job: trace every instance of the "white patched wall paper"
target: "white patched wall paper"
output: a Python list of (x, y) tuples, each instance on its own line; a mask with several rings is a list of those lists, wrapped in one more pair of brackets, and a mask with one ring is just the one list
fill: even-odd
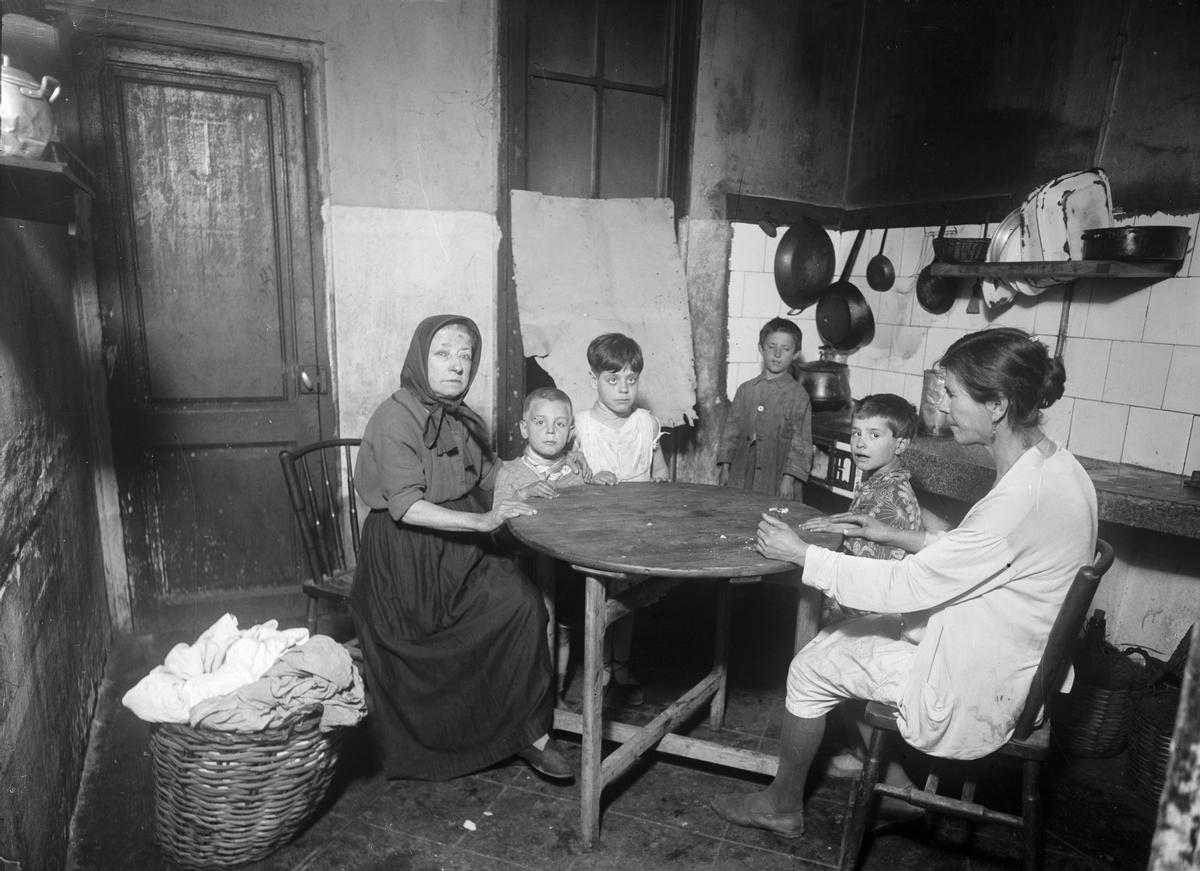
[(667, 427), (695, 418), (696, 388), (691, 326), (684, 269), (675, 233), (673, 202), (668, 199), (586, 199), (549, 196), (529, 191), (512, 191), (512, 221), (514, 272), (525, 354), (533, 356), (580, 409), (596, 401), (586, 358), (588, 342), (604, 332), (621, 332), (637, 340), (646, 359), (639, 392), (639, 404), (652, 412)]

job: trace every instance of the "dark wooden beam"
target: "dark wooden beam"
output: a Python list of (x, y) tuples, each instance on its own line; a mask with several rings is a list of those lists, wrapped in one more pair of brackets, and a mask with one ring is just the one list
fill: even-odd
[(725, 193), (725, 220), (752, 223), (769, 220), (780, 226), (788, 226), (803, 217), (811, 218), (832, 230), (856, 229), (864, 226), (870, 228), (917, 226), (937, 226), (945, 222), (952, 224), (988, 223), (995, 225), (1021, 203), (1021, 194), (958, 200), (947, 202), (879, 205), (867, 207), (845, 207)]

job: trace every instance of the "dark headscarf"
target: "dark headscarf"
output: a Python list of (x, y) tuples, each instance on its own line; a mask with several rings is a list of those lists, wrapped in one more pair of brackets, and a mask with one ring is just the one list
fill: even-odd
[[(446, 415), (456, 418), (483, 450), (486, 455), (490, 454), (485, 422), (477, 414), (462, 402), (462, 398), (470, 388), (479, 366), (481, 345), (480, 331), (474, 321), (464, 316), (442, 314), (424, 318), (414, 332), (401, 373), (401, 385), (409, 390), (429, 412), (423, 431), (423, 443), (426, 448), (436, 448), (440, 455), (456, 447), (452, 436), (443, 425)], [(472, 337), (473, 353), (466, 388), (458, 398), (450, 399), (436, 395), (429, 386), (427, 364), (432, 339), (439, 330), (450, 325), (462, 326)]]

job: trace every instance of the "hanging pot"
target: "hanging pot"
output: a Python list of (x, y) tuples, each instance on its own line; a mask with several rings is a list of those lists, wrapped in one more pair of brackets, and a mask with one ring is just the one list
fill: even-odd
[(840, 409), (851, 401), (851, 390), (848, 366), (832, 358), (833, 349), (829, 346), (822, 346), (820, 350), (820, 359), (814, 362), (794, 364), (793, 373), (806, 389), (809, 394), (813, 411)]
[[(933, 314), (943, 314), (951, 308), (957, 295), (959, 283), (956, 278), (945, 276), (933, 276), (932, 271), (932, 263), (923, 268), (918, 274), (915, 291), (918, 303), (927, 311)], [(945, 221), (934, 244), (935, 252), (934, 262), (940, 262), (937, 255), (938, 243), (944, 240), (946, 228)]]
[(951, 308), (958, 294), (959, 281), (953, 277), (933, 275), (931, 265), (927, 265), (922, 269), (917, 278), (916, 285), (916, 299), (923, 309), (932, 314), (943, 314)]
[(857, 235), (839, 281), (829, 286), (820, 296), (817, 307), (816, 318), (818, 332), (824, 342), (838, 351), (849, 352), (872, 340), (874, 333), (874, 319), (866, 299), (855, 285), (848, 280), (866, 231), (863, 227)]
[(791, 309), (790, 314), (795, 314), (815, 302), (831, 281), (834, 273), (835, 253), (830, 237), (819, 223), (809, 218), (801, 218), (787, 229), (780, 241), (775, 253), (774, 268), (776, 287), (781, 298)]
[(895, 271), (893, 263), (884, 253), (888, 229), (884, 227), (878, 253), (867, 262), (866, 275), (869, 287), (877, 291), (887, 291), (893, 286), (895, 279)]

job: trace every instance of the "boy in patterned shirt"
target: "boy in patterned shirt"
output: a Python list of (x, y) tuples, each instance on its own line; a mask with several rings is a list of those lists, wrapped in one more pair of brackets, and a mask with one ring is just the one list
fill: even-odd
[[(866, 476), (856, 489), (847, 513), (867, 515), (899, 529), (918, 530), (923, 528), (921, 510), (911, 483), (911, 472), (902, 465), (901, 456), (908, 447), (917, 430), (918, 414), (912, 404), (895, 394), (876, 394), (867, 396), (855, 403), (851, 426), (850, 445), (855, 465)], [(844, 705), (839, 707), (845, 719), (850, 746), (833, 758), (827, 773), (837, 777), (856, 776), (861, 770), (865, 747), (858, 740), (857, 718), (851, 709)], [(904, 550), (858, 537), (846, 537), (842, 546), (845, 552), (858, 556), (881, 559), (901, 559), (907, 554)], [(822, 626), (869, 613), (840, 605), (829, 597), (824, 597), (821, 621)], [(800, 528), (837, 520), (839, 515), (803, 523)]]
[[(868, 515), (898, 529), (919, 530), (923, 528), (921, 510), (911, 483), (911, 472), (903, 466), (901, 457), (916, 433), (918, 417), (913, 405), (896, 394), (873, 394), (856, 401), (852, 417), (850, 440), (853, 461), (865, 477), (856, 488), (847, 513)], [(846, 537), (842, 549), (851, 555), (881, 559), (901, 559), (907, 554), (903, 549), (885, 545), (859, 537)], [(868, 613), (846, 608), (827, 598), (822, 620), (823, 625)], [(823, 518), (808, 523), (821, 523), (827, 519)]]

